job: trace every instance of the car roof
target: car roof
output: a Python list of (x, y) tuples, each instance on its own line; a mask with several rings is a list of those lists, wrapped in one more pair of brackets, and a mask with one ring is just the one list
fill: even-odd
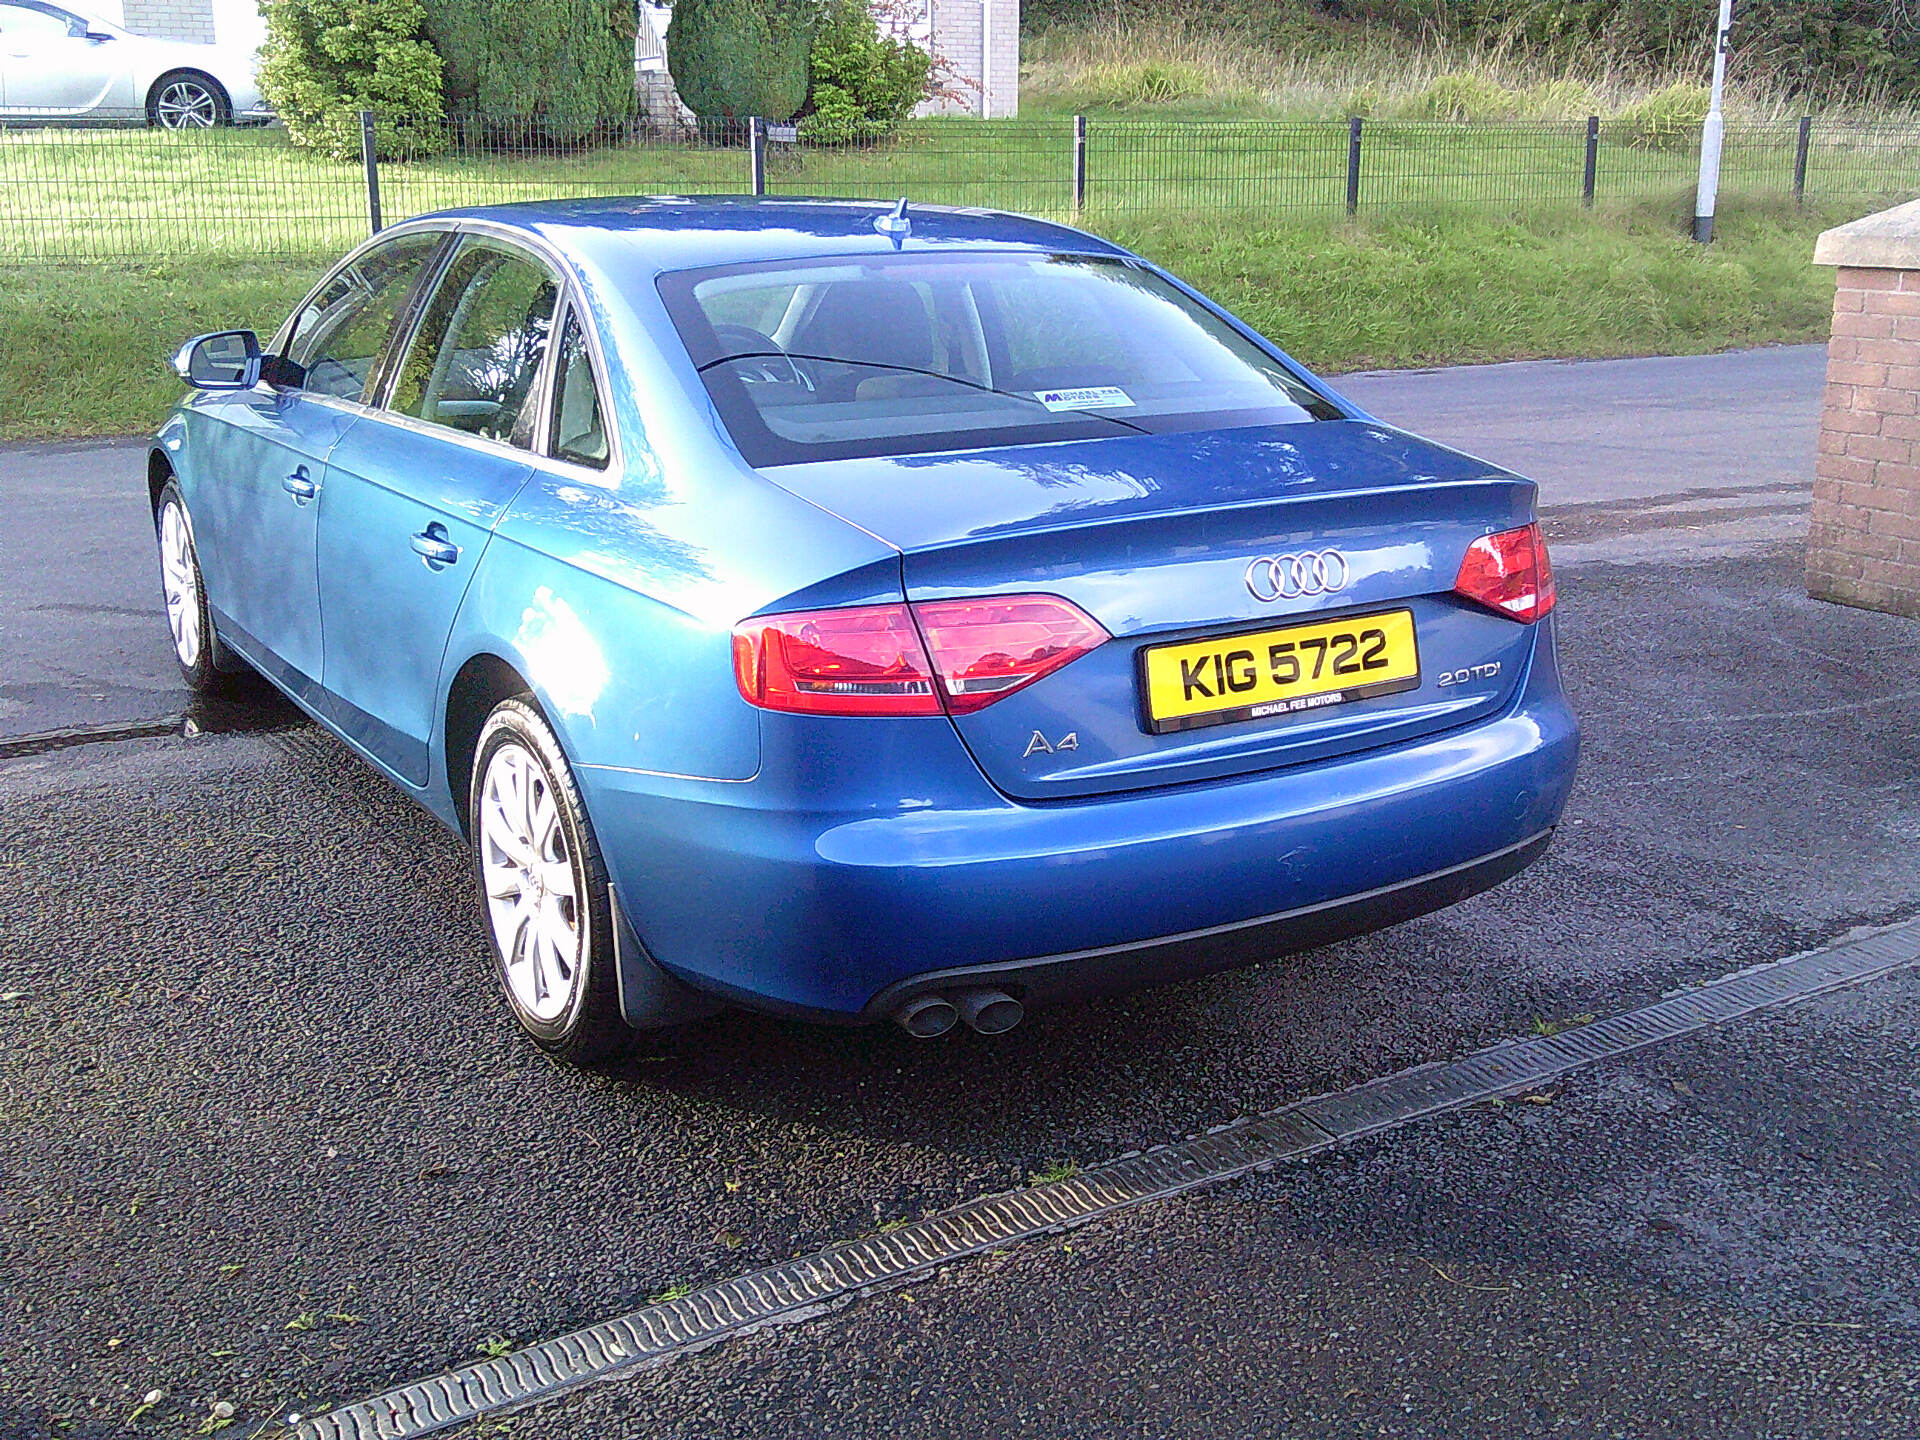
[(771, 260), (955, 248), (1125, 255), (1127, 251), (1070, 226), (995, 210), (908, 203), (909, 233), (899, 241), (873, 224), (894, 209), (894, 202), (786, 197), (653, 195), (547, 200), (443, 210), (421, 220), (477, 220), (537, 235), (564, 253), (571, 253), (622, 279), (680, 269)]

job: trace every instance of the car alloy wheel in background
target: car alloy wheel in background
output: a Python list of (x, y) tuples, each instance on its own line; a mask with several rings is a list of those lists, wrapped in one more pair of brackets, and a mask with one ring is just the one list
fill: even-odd
[(496, 707), (481, 730), (472, 774), (469, 821), (477, 878), (499, 979), (519, 1023), (542, 1046), (579, 1062), (601, 1058), (622, 1047), (630, 1033), (620, 1018), (606, 874), (562, 749), (542, 716), (524, 700), (509, 699)]
[(176, 130), (213, 127), (224, 121), (225, 100), (210, 82), (190, 75), (168, 77), (161, 84), (152, 106), (152, 121), (162, 129)]

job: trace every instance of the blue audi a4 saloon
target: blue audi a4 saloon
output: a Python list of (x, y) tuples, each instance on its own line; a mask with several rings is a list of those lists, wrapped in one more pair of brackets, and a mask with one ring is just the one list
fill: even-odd
[(174, 363), (193, 389), (156, 435), (148, 469), (168, 622), (188, 683), (211, 690), (251, 667), (466, 840), (496, 972), (514, 1017), (541, 1046), (579, 1061), (607, 1055), (631, 1033), (736, 1005), (834, 1023), (894, 1020), (914, 1035), (1007, 1030), (1030, 1008), (1266, 960), (1430, 912), (1512, 877), (1547, 847), (1575, 776), (1579, 732), (1556, 673), (1552, 578), (1528, 480), (1371, 419), (1228, 313), (1149, 262), (1078, 230), (1009, 214), (848, 201), (659, 198), (538, 203), (447, 212), (393, 226), (342, 259), (267, 342), (239, 330), (188, 341)]

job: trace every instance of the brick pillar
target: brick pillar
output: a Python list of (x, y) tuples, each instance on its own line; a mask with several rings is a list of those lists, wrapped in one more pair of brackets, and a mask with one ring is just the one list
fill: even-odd
[(1808, 593), (1819, 598), (1920, 618), (1920, 200), (1827, 232), (1819, 238), (1814, 261), (1839, 268), (1813, 495), (1807, 567)]

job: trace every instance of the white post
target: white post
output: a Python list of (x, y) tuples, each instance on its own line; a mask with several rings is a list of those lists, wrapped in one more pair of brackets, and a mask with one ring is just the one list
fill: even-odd
[(1709, 110), (1702, 129), (1700, 169), (1696, 197), (1693, 237), (1699, 243), (1709, 243), (1712, 238), (1724, 137), (1723, 98), (1726, 62), (1728, 53), (1733, 0), (1720, 0), (1720, 7)]
[(994, 16), (995, 0), (981, 0), (980, 34), (981, 38), (981, 96), (980, 119), (993, 118), (993, 44), (995, 36)]

